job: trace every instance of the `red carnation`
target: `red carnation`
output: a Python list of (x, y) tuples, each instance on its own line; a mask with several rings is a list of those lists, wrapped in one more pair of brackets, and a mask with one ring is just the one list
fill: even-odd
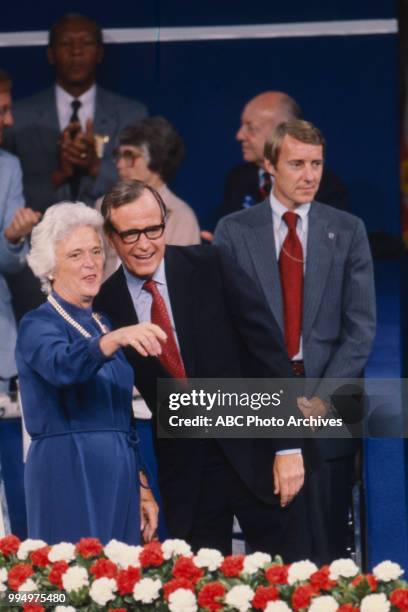
[(304, 608), (308, 608), (310, 604), (312, 596), (315, 594), (312, 588), (308, 585), (303, 585), (296, 588), (292, 595), (291, 601), (293, 609), (296, 611), (300, 610)]
[(142, 551), (139, 556), (139, 559), (142, 567), (150, 567), (148, 566), (159, 567), (164, 562), (164, 558), (160, 542), (154, 541), (149, 543), (144, 546)]
[(49, 563), (48, 554), (51, 549), (51, 547), (49, 546), (45, 546), (43, 547), (32, 552), (31, 551), (30, 558), (32, 563), (37, 566), (42, 567), (46, 567)]
[(396, 608), (402, 612), (408, 612), (408, 589), (399, 588), (393, 591), (389, 597), (390, 601)]
[(0, 552), (5, 556), (15, 555), (17, 552), (21, 543), (20, 539), (17, 536), (11, 535), (0, 538)]
[(23, 612), (45, 612), (45, 608), (42, 606), (38, 604), (26, 604), (24, 605), (23, 606)]
[(336, 586), (336, 581), (330, 579), (330, 569), (328, 565), (325, 565), (319, 570), (313, 573), (310, 578), (310, 583), (315, 592), (319, 592), (319, 591), (323, 590), (327, 591)]
[(99, 559), (94, 562), (90, 568), (89, 572), (95, 576), (95, 578), (99, 578), (103, 577), (110, 578), (116, 578), (118, 572), (118, 568), (113, 562), (108, 559)]
[(172, 593), (178, 589), (182, 589), (191, 590), (194, 594), (194, 587), (191, 581), (186, 578), (176, 578), (171, 580), (163, 585), (164, 597), (167, 602), (169, 597)]
[(84, 558), (86, 559), (100, 555), (103, 550), (103, 547), (99, 539), (95, 538), (81, 538), (79, 542), (77, 543), (76, 548), (76, 552)]
[(265, 576), (269, 583), (273, 585), (280, 584), (287, 584), (288, 576), (288, 567), (284, 565), (273, 565), (265, 571)]
[(221, 572), (227, 577), (238, 577), (243, 570), (245, 555), (230, 555), (225, 558), (220, 567)]
[(337, 612), (360, 612), (360, 608), (355, 607), (351, 604), (347, 603), (349, 604), (344, 604), (340, 606), (337, 610)]
[(34, 573), (33, 567), (27, 563), (20, 563), (13, 566), (10, 570), (8, 574), (8, 582), (10, 589), (17, 591), (22, 584)]
[(254, 608), (264, 610), (267, 606), (268, 602), (272, 601), (276, 601), (279, 597), (279, 591), (275, 587), (271, 586), (269, 587), (259, 586), (256, 590), (254, 596), (252, 600), (252, 605)]
[(140, 580), (140, 572), (139, 568), (129, 566), (126, 570), (120, 570), (117, 576), (117, 580), (118, 590), (121, 597), (125, 595), (133, 592), (134, 585)]
[(176, 561), (174, 565), (172, 573), (175, 578), (184, 578), (190, 581), (194, 584), (204, 575), (203, 569), (197, 567), (194, 563), (192, 559), (188, 557), (180, 556)]
[(108, 612), (126, 612), (128, 611), (124, 608), (110, 608), (109, 607)]
[(48, 580), (53, 584), (57, 586), (59, 589), (63, 589), (62, 577), (69, 568), (68, 562), (62, 560), (54, 563), (48, 576)]
[(364, 575), (359, 575), (355, 577), (352, 581), (352, 585), (356, 587), (365, 581), (366, 581), (372, 592), (376, 591), (378, 586), (378, 583), (375, 577), (371, 574), (368, 574)]
[(211, 611), (211, 612), (223, 609), (223, 604), (219, 602), (224, 598), (226, 589), (225, 589), (224, 585), (219, 582), (211, 582), (206, 584), (205, 584), (198, 594), (198, 602), (200, 607)]

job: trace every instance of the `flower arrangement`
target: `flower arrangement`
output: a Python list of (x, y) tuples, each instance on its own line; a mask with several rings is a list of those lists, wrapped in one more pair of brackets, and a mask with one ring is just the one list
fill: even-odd
[(279, 557), (272, 559), (269, 554), (259, 553), (223, 557), (218, 550), (202, 549), (195, 556), (188, 544), (181, 540), (167, 540), (161, 543), (155, 541), (143, 546), (130, 546), (112, 539), (105, 547), (96, 538), (83, 538), (77, 544), (63, 543), (51, 546), (40, 540), (28, 540), (21, 542), (15, 535), (0, 538), (0, 607), (10, 612), (45, 612), (49, 610), (57, 612), (96, 612), (100, 610), (111, 612), (139, 611), (144, 612), (241, 612), (254, 611), (279, 612), (408, 612), (408, 584), (400, 579), (404, 572), (398, 564), (386, 561), (376, 566), (371, 574), (363, 574), (351, 559), (341, 559), (319, 569), (310, 560), (284, 565)]

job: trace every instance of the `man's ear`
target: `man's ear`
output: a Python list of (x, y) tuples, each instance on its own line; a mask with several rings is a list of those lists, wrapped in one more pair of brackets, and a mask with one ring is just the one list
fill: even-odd
[(105, 237), (106, 241), (110, 247), (114, 249), (116, 252), (115, 244), (113, 240), (113, 234), (111, 233), (105, 233)]
[(264, 168), (266, 171), (267, 172), (273, 176), (275, 176), (276, 171), (275, 167), (268, 159), (264, 158)]

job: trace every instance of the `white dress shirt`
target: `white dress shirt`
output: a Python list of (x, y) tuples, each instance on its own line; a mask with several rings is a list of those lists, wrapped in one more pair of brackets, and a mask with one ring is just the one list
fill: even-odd
[(81, 105), (78, 111), (78, 115), (82, 130), (85, 131), (86, 127), (86, 121), (90, 119), (94, 120), (96, 96), (96, 84), (92, 85), (87, 91), (77, 98), (74, 97), (57, 84), (55, 85), (56, 96), (56, 101), (57, 111), (60, 129), (61, 131), (65, 129), (69, 123), (73, 110), (71, 102), (76, 99), (80, 101)]

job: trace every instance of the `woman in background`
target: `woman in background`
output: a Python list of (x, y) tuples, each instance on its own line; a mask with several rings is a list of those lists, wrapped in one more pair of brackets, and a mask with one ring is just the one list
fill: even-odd
[(32, 247), (28, 259), (31, 270), (41, 279), (43, 290), (48, 294), (47, 302), (25, 316), (19, 327), (16, 356), (25, 423), (32, 440), (26, 463), (25, 482), (29, 537), (42, 539), (51, 544), (61, 541), (76, 541), (85, 536), (99, 537), (104, 544), (113, 538), (132, 544), (139, 543), (141, 530), (145, 541), (153, 537), (157, 524), (157, 506), (153, 497), (142, 473), (136, 433), (131, 412), (133, 373), (120, 348), (129, 345), (144, 356), (160, 354), (165, 335), (158, 326), (146, 323), (109, 331), (108, 322), (92, 311), (92, 302), (100, 287), (104, 262), (101, 230), (103, 221), (99, 213), (80, 203), (62, 203), (50, 207), (32, 234)]

